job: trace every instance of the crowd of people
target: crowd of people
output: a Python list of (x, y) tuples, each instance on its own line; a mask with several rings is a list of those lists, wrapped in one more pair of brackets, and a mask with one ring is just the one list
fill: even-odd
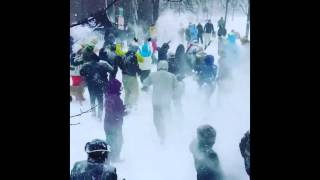
[[(80, 105), (86, 100), (84, 96), (85, 86), (88, 89), (92, 111), (92, 115), (100, 121), (104, 120), (105, 140), (96, 139), (86, 144), (85, 149), (88, 154), (88, 160), (75, 163), (71, 173), (71, 179), (78, 180), (93, 177), (97, 179), (117, 179), (116, 169), (109, 164), (121, 161), (120, 155), (123, 142), (122, 128), (124, 119), (127, 114), (134, 113), (133, 109), (136, 109), (140, 91), (149, 91), (153, 85), (152, 97), (153, 121), (161, 144), (165, 144), (168, 135), (167, 131), (171, 115), (171, 102), (175, 106), (179, 114), (182, 114), (182, 99), (186, 87), (184, 81), (186, 76), (193, 76), (200, 88), (206, 89), (206, 96), (209, 100), (218, 85), (224, 86), (222, 82), (230, 78), (231, 65), (225, 60), (236, 55), (235, 41), (240, 37), (233, 29), (228, 35), (225, 26), (225, 22), (222, 17), (218, 22), (218, 46), (219, 64), (215, 66), (215, 57), (211, 54), (204, 52), (216, 35), (211, 19), (207, 21), (203, 28), (200, 22), (196, 25), (191, 23), (185, 31), (186, 47), (183, 43), (179, 44), (174, 54), (169, 52), (170, 46), (170, 41), (164, 43), (158, 47), (155, 24), (151, 24), (147, 37), (127, 39), (127, 49), (122, 42), (110, 32), (106, 35), (102, 48), (96, 49), (97, 40), (93, 40), (86, 44), (82, 44), (79, 48), (70, 52), (70, 66), (72, 82), (70, 90), (70, 101), (73, 95)], [(198, 180), (215, 180), (224, 179), (217, 154), (212, 148), (215, 142), (216, 132), (212, 126), (204, 125), (197, 128), (197, 138), (190, 144), (190, 150), (193, 156)], [(241, 141), (240, 146), (241, 153), (245, 160), (245, 167), (250, 176), (250, 146), (249, 131)], [(122, 83), (116, 77), (120, 70), (122, 74)], [(120, 98), (122, 87), (124, 91), (124, 100)], [(74, 43), (70, 36), (70, 49)], [(152, 67), (156, 65), (157, 70), (152, 73)], [(103, 110), (106, 115), (103, 117)]]

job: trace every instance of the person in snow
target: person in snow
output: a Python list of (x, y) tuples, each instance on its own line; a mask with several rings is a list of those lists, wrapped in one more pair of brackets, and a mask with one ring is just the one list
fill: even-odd
[(227, 32), (226, 28), (224, 26), (220, 27), (219, 25), (218, 33), (218, 37), (221, 38), (221, 36), (226, 36)]
[(139, 62), (139, 67), (141, 71), (140, 74), (140, 79), (142, 83), (147, 77), (148, 77), (151, 72), (152, 62), (152, 54), (151, 39), (147, 39), (139, 50), (139, 54), (143, 57), (143, 62)]
[(198, 30), (197, 37), (198, 35), (197, 40), (197, 41), (202, 44), (203, 44), (203, 34), (204, 30), (203, 27), (200, 22), (199, 22), (197, 26), (197, 32)]
[(210, 41), (211, 41), (211, 37), (215, 35), (214, 27), (213, 24), (212, 25), (210, 18), (206, 24), (205, 23), (204, 30), (204, 42), (205, 48), (208, 46)]
[(125, 107), (120, 97), (121, 91), (121, 84), (117, 79), (113, 79), (108, 82), (106, 90), (105, 110), (104, 129), (106, 135), (106, 139), (107, 143), (111, 146), (110, 159), (112, 162), (116, 162), (120, 160), (120, 154), (123, 142), (122, 127), (123, 122), (123, 118), (125, 114)]
[(115, 44), (116, 39), (113, 33), (109, 33), (111, 34), (106, 35), (104, 41), (105, 39), (104, 45), (102, 46), (106, 47), (109, 47), (114, 44)]
[(196, 64), (203, 58), (205, 53), (203, 48), (198, 44), (196, 40), (189, 44), (189, 46), (186, 51), (187, 57), (187, 62), (190, 69), (193, 70)]
[(184, 76), (180, 74), (178, 74), (177, 76), (176, 74), (177, 80), (177, 86), (174, 91), (173, 96), (173, 103), (176, 109), (179, 116), (180, 117), (184, 116), (183, 115), (182, 108), (182, 103), (181, 101), (185, 91), (185, 83), (183, 82)]
[(177, 73), (183, 76), (190, 70), (191, 72), (191, 69), (188, 69), (187, 58), (184, 45), (183, 44), (179, 44), (175, 52), (175, 59), (177, 66), (176, 65), (177, 71)]
[(101, 61), (104, 61), (108, 63), (113, 67), (114, 71), (110, 73), (110, 79), (114, 79), (116, 76), (120, 62), (122, 61), (122, 58), (116, 54), (116, 46), (117, 45), (113, 44), (108, 48), (107, 46), (102, 47), (99, 52), (99, 57)]
[(131, 44), (129, 45), (129, 49), (128, 51), (119, 65), (119, 67), (122, 71), (122, 81), (124, 88), (125, 93), (125, 97), (124, 102), (126, 107), (130, 109), (135, 105), (136, 105), (138, 99), (139, 93), (139, 86), (137, 76), (141, 71), (139, 68), (136, 52), (138, 51), (139, 47), (134, 45), (135, 44)]
[(207, 93), (207, 98), (210, 98), (214, 91), (215, 87), (216, 78), (217, 74), (217, 67), (214, 63), (214, 56), (210, 55), (206, 55), (204, 58), (203, 62), (200, 62), (197, 66), (196, 64), (195, 71), (197, 76), (197, 80), (199, 87), (200, 87), (206, 86), (207, 90), (206, 88), (208, 95)]
[(91, 107), (93, 110), (93, 116), (96, 117), (96, 99), (98, 102), (98, 116), (99, 120), (102, 120), (103, 104), (103, 96), (108, 79), (108, 73), (112, 73), (114, 71), (112, 67), (112, 66), (107, 63), (101, 63), (99, 62), (99, 58), (93, 51), (94, 47), (90, 46), (89, 46), (84, 49), (83, 56), (84, 61), (89, 63), (84, 65), (80, 71), (80, 75), (84, 77), (87, 84), (90, 97)]
[(76, 100), (79, 101), (80, 105), (82, 105), (82, 102), (85, 101), (84, 94), (84, 90), (85, 84), (84, 80), (81, 76), (80, 74), (80, 70), (84, 65), (85, 62), (84, 61), (82, 57), (82, 48), (80, 48), (76, 53), (72, 53), (70, 59), (71, 70), (70, 73), (72, 80), (72, 84), (70, 88), (70, 90), (71, 94), (75, 95)]
[(250, 133), (251, 132), (247, 131), (244, 136), (241, 140), (239, 145), (241, 154), (244, 159), (245, 167), (247, 173), (250, 177)]
[(164, 143), (166, 136), (166, 121), (169, 121), (170, 117), (171, 107), (171, 102), (175, 88), (177, 87), (177, 80), (174, 74), (168, 72), (168, 62), (163, 60), (159, 61), (157, 69), (159, 71), (151, 73), (149, 77), (143, 82), (143, 90), (147, 90), (149, 86), (153, 85), (153, 93), (152, 97), (153, 111), (153, 120), (161, 143)]
[(108, 147), (108, 145), (105, 141), (97, 139), (95, 139), (90, 142), (88, 142), (85, 146), (85, 150), (88, 155), (88, 159), (83, 161), (76, 162), (73, 167), (71, 171), (70, 178), (70, 180), (89, 180), (93, 179), (108, 180), (117, 180), (117, 177), (116, 168), (105, 163), (108, 157), (108, 152), (110, 151)]
[(225, 19), (224, 21), (223, 17), (221, 17), (218, 22), (218, 28), (220, 29), (221, 28), (225, 28)]
[(217, 154), (212, 148), (215, 143), (216, 137), (216, 132), (214, 128), (212, 126), (208, 125), (203, 125), (197, 128), (197, 138), (193, 140), (189, 147), (191, 152), (193, 156), (195, 167), (197, 174), (197, 180), (222, 180), (223, 178), (222, 170), (221, 169), (219, 159)]
[(165, 60), (167, 60), (167, 54), (170, 47), (169, 45), (170, 41), (166, 43), (161, 44), (163, 45), (158, 49), (158, 61)]
[(191, 41), (192, 41), (196, 40), (197, 42), (198, 36), (198, 30), (195, 24), (191, 24), (193, 25), (189, 26), (190, 40)]
[(177, 74), (177, 62), (176, 64), (175, 54), (171, 52), (169, 53), (168, 54), (168, 61), (167, 59), (168, 63), (168, 68), (169, 66), (168, 71), (169, 72), (175, 75)]
[(187, 28), (185, 30), (185, 38), (188, 44), (191, 40), (191, 37), (190, 28), (192, 25), (192, 24), (190, 21), (189, 24)]

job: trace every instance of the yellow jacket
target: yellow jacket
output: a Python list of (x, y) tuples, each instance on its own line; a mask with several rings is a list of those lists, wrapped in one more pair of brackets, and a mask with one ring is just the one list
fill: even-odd
[(126, 52), (122, 50), (122, 48), (121, 44), (116, 44), (116, 48), (115, 53), (119, 56), (123, 57), (126, 53)]

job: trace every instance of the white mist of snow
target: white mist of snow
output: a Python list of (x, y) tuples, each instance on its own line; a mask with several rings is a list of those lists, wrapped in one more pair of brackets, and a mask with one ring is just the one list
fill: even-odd
[[(153, 122), (152, 113), (152, 103), (151, 98), (152, 92), (140, 92), (138, 108), (130, 114), (124, 118), (123, 130), (124, 140), (121, 156), (125, 162), (111, 164), (117, 168), (119, 179), (125, 178), (128, 180), (162, 180), (166, 179), (185, 180), (196, 180), (196, 173), (192, 156), (189, 150), (189, 145), (196, 134), (196, 130), (198, 126), (207, 123), (213, 126), (217, 132), (217, 136), (216, 143), (213, 148), (218, 154), (221, 164), (223, 170), (227, 180), (248, 180), (249, 178), (245, 171), (244, 162), (239, 149), (239, 143), (244, 134), (250, 127), (250, 63), (249, 48), (245, 48), (238, 44), (240, 51), (240, 63), (233, 72), (233, 79), (231, 83), (230, 82), (232, 91), (228, 94), (224, 94), (219, 98), (223, 101), (219, 104), (217, 102), (218, 88), (210, 100), (210, 106), (205, 103), (205, 98), (203, 94), (192, 77), (188, 77), (184, 80), (186, 88), (182, 102), (183, 106), (183, 116), (179, 116), (174, 112), (170, 123), (170, 137), (167, 143), (163, 146), (160, 145)], [(87, 156), (84, 150), (85, 143), (96, 138), (105, 139), (103, 127), (103, 123), (91, 117), (90, 113), (74, 118), (70, 119), (70, 123), (75, 123), (80, 122), (80, 125), (70, 126), (70, 170), (76, 161), (84, 160)], [(178, 15), (169, 11), (162, 14), (156, 24), (158, 35), (158, 41), (163, 42), (172, 40), (170, 51), (175, 52), (176, 46), (181, 43), (178, 34), (181, 23), (185, 28), (190, 20), (196, 23), (197, 19), (194, 15)], [(227, 26), (228, 31), (234, 29), (244, 36), (246, 17), (234, 17), (234, 21), (228, 21)], [(83, 41), (90, 41), (90, 37), (95, 36), (87, 27), (80, 27), (77, 29), (73, 29), (71, 33), (74, 38)], [(81, 108), (77, 102), (70, 103), (70, 115), (80, 113), (80, 107), (83, 111), (90, 108), (88, 92), (86, 88), (85, 96), (87, 100)], [(218, 60), (217, 49), (217, 40), (215, 40), (205, 52), (214, 55), (216, 65)], [(211, 18), (217, 31), (216, 25), (220, 15)], [(117, 79), (121, 80), (121, 70), (117, 75)], [(98, 44), (103, 42), (98, 38)], [(121, 94), (122, 100), (125, 94)]]

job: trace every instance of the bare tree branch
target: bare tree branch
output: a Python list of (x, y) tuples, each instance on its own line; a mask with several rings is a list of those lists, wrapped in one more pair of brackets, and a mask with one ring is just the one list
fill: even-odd
[(99, 105), (97, 105), (85, 111), (82, 111), (80, 108), (80, 112), (82, 113), (80, 113), (69, 117), (71, 118), (75, 117), (80, 116), (83, 114), (90, 112), (95, 108)]

